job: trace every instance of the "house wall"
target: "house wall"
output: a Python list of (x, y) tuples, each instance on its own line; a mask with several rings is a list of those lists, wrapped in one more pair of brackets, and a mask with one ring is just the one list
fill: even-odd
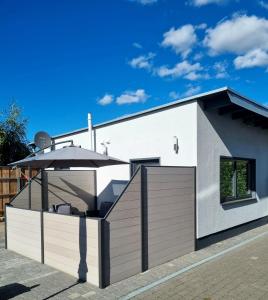
[[(55, 143), (67, 141), (69, 140), (73, 140), (74, 145), (79, 146), (86, 149), (91, 149), (91, 142), (90, 133), (87, 131), (83, 131), (85, 132), (76, 133), (61, 137), (55, 139)], [(56, 145), (56, 147), (54, 148), (58, 149), (63, 148), (61, 147), (71, 144), (69, 143), (64, 143), (62, 144)]]
[[(196, 166), (197, 160), (197, 151), (196, 153), (197, 143), (196, 129), (197, 123), (197, 102), (192, 102), (145, 115), (102, 127), (95, 128), (95, 143), (97, 152), (103, 153), (103, 146), (100, 144), (104, 141), (110, 141), (108, 148), (108, 155), (127, 161), (131, 159), (154, 158), (160, 158), (160, 165), (185, 166)], [(120, 193), (123, 188), (130, 177), (130, 169), (129, 165), (119, 165), (100, 168), (97, 172), (97, 187), (98, 201), (114, 201)], [(173, 151), (174, 136), (178, 136), (179, 153), (177, 154)]]
[[(204, 111), (201, 104), (198, 105), (197, 130), (197, 232), (197, 237), (200, 238), (210, 234), (266, 216), (268, 213), (268, 158), (267, 152), (268, 146), (268, 137), (267, 130), (243, 124), (241, 120), (232, 120), (230, 116), (226, 115), (220, 115), (215, 111)], [(256, 159), (256, 183), (257, 201), (220, 205), (220, 156), (229, 156)]]
[[(108, 155), (128, 162), (131, 159), (154, 158), (160, 158), (161, 165), (182, 166), (196, 166), (197, 162), (197, 138), (196, 134), (197, 118), (197, 103), (194, 101), (187, 104), (183, 103), (177, 106), (168, 108), (145, 115), (104, 126), (94, 128), (91, 137), (89, 132), (74, 133), (64, 137), (56, 138), (54, 142), (73, 140), (75, 145), (80, 145), (85, 148), (94, 150), (102, 154), (105, 148), (100, 144), (104, 141), (110, 141), (108, 148)], [(97, 171), (97, 192), (99, 206), (102, 201), (115, 201), (120, 194), (130, 178), (130, 169), (129, 165), (120, 165), (99, 168)], [(178, 136), (179, 153), (177, 154), (173, 151), (174, 136)], [(60, 148), (64, 145), (59, 145), (55, 148)], [(91, 147), (91, 140), (93, 145)]]

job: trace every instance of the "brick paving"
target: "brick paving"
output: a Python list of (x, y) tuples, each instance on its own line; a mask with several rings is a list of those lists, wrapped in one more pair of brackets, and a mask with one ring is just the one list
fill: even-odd
[[(75, 278), (52, 268), (4, 249), (4, 225), (0, 222), (0, 300), (9, 299), (103, 299), (118, 299), (123, 298), (132, 292), (186, 267), (232, 247), (246, 240), (268, 232), (268, 225), (256, 228), (198, 251), (194, 252), (152, 269), (142, 274), (137, 275), (118, 283), (114, 284), (103, 290), (97, 288), (87, 283), (77, 283)], [(268, 234), (267, 234), (236, 249), (190, 270), (136, 296), (137, 299), (200, 299), (204, 300), (225, 299), (268, 299)]]

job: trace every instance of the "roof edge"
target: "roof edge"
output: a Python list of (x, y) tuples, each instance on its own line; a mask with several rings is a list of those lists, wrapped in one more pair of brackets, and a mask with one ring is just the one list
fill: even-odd
[[(206, 92), (191, 96), (176, 100), (168, 103), (135, 113), (125, 116), (117, 118), (97, 124), (92, 126), (93, 129), (97, 129), (106, 126), (116, 123), (126, 121), (130, 119), (139, 117), (148, 114), (156, 112), (160, 110), (167, 109), (171, 107), (197, 100), (204, 97), (223, 92), (227, 92), (231, 93), (252, 105), (258, 106), (260, 109), (264, 109), (267, 114), (268, 112), (268, 108), (261, 104), (241, 94), (228, 86), (223, 87)], [(52, 139), (60, 138), (88, 131), (88, 127), (84, 128), (53, 136)]]
[(207, 96), (226, 91), (230, 90), (229, 89), (228, 87), (223, 87), (218, 89), (217, 89), (191, 96), (180, 99), (158, 106), (145, 110), (125, 116), (117, 118), (94, 125), (93, 128), (97, 128), (101, 127), (106, 126), (113, 123), (119, 122), (144, 115), (145, 114), (151, 113), (167, 108), (181, 104), (193, 101), (203, 97)]

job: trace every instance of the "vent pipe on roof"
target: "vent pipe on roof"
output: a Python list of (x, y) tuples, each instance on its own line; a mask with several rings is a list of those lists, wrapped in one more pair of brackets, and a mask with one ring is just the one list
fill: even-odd
[(91, 150), (93, 150), (94, 152), (93, 137), (92, 122), (92, 118), (91, 113), (88, 113), (88, 135), (89, 145), (88, 149)]

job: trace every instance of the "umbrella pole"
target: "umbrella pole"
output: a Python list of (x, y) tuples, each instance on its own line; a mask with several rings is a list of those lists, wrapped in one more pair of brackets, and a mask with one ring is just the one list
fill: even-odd
[(44, 168), (42, 168), (41, 171), (41, 209), (42, 211), (46, 210), (45, 199), (45, 182), (44, 178), (45, 180)]

